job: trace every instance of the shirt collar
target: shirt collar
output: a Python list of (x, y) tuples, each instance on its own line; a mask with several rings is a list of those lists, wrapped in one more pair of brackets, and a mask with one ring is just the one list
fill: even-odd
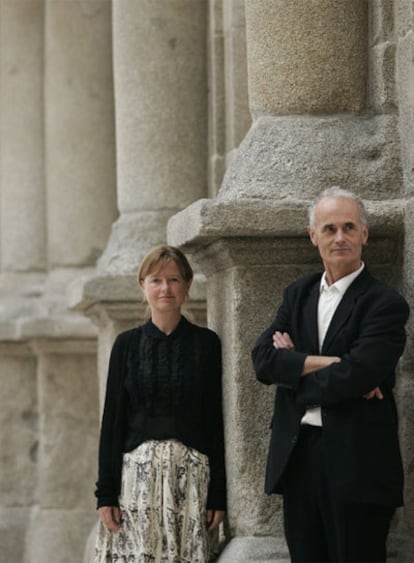
[(363, 261), (359, 269), (343, 277), (338, 280), (333, 284), (329, 286), (326, 279), (326, 270), (322, 276), (320, 286), (320, 294), (324, 291), (328, 291), (332, 290), (337, 291), (343, 296), (348, 288), (357, 277), (361, 273), (365, 266)]
[(150, 336), (159, 339), (168, 339), (180, 337), (187, 329), (189, 322), (186, 318), (182, 315), (180, 320), (177, 326), (172, 333), (168, 335), (163, 332), (149, 319), (143, 326), (143, 331), (146, 336)]

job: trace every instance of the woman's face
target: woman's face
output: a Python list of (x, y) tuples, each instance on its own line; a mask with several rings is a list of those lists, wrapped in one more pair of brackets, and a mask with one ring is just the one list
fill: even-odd
[(150, 307), (152, 314), (159, 313), (181, 312), (181, 307), (187, 295), (191, 282), (186, 281), (183, 277), (177, 264), (172, 258), (166, 262), (157, 263), (143, 280), (142, 284), (142, 288), (145, 297)]

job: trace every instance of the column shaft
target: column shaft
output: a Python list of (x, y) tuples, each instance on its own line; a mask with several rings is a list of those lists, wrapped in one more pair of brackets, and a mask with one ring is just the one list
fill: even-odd
[(111, 2), (107, 0), (96, 1), (82, 0), (75, 2), (46, 0), (46, 57), (45, 98), (46, 104), (48, 247), (50, 267), (87, 266), (93, 265), (105, 246), (112, 222), (116, 216), (114, 122), (111, 37)]
[(367, 82), (367, 55), (368, 3), (357, 0), (309, 0), (305, 3), (301, 0), (246, 0), (246, 22), (247, 28), (250, 106), (254, 115), (304, 113), (330, 113), (344, 111), (359, 111), (364, 107)]
[(2, 0), (0, 4), (0, 100), (1, 106), (0, 139), (1, 143), (0, 164), (1, 195), (0, 202), (0, 234), (1, 270), (5, 272), (21, 272), (45, 269), (46, 263), (45, 203), (44, 186), (44, 148), (43, 69), (43, 0), (31, 0), (24, 2), (14, 2)]
[(125, 0), (113, 4), (114, 61), (117, 134), (118, 204), (121, 215), (100, 265), (103, 270), (116, 273), (133, 271), (142, 256), (153, 244), (165, 241), (166, 222), (171, 215), (207, 192), (207, 138), (206, 21), (207, 5), (205, 0), (156, 0), (158, 2)]

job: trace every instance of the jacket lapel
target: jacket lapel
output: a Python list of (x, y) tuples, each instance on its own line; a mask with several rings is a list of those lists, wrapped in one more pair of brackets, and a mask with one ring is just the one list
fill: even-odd
[(347, 321), (353, 310), (355, 303), (361, 294), (364, 293), (369, 286), (372, 278), (365, 267), (359, 276), (358, 276), (346, 291), (333, 316), (327, 331), (322, 347), (321, 354), (327, 354), (330, 346)]
[(308, 298), (305, 303), (303, 311), (303, 318), (306, 324), (306, 334), (304, 340), (307, 344), (311, 346), (309, 353), (318, 354), (319, 352), (318, 336), (317, 313), (318, 302), (319, 298), (320, 276), (317, 281), (310, 289)]

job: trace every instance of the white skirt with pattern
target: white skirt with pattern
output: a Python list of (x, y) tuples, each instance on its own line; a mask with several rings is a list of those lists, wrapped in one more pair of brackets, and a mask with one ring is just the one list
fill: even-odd
[(206, 528), (206, 503), (209, 478), (209, 466), (207, 456), (174, 440), (151, 440), (144, 443), (131, 452), (124, 454), (123, 463), (121, 495), (119, 499), (121, 514), (121, 529), (115, 533), (109, 531), (100, 522), (96, 545), (94, 563), (205, 563), (209, 560), (210, 544)]

